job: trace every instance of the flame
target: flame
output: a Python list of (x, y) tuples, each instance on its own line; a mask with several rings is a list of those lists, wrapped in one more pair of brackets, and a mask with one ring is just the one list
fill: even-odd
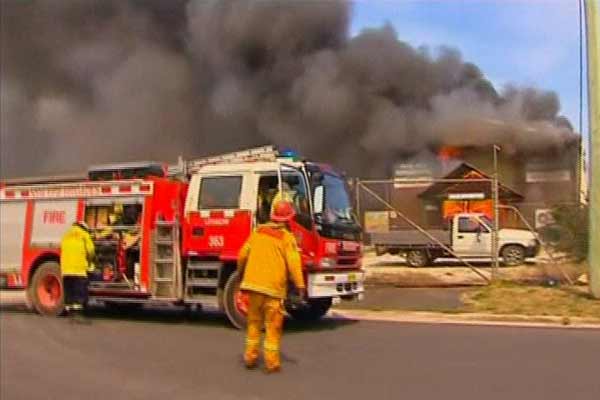
[(452, 159), (458, 158), (462, 156), (463, 153), (461, 148), (449, 146), (444, 146), (439, 149), (438, 153), (438, 157), (442, 162), (446, 162)]

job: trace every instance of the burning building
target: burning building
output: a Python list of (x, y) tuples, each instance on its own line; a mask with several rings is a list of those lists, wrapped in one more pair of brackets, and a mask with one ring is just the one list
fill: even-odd
[[(393, 182), (384, 189), (381, 183), (379, 193), (410, 219), (424, 227), (443, 227), (454, 214), (466, 212), (482, 213), (493, 218), (493, 199), (492, 178), (497, 171), (499, 184), (499, 204), (515, 206), (532, 226), (540, 228), (552, 221), (550, 209), (559, 205), (579, 205), (581, 198), (581, 160), (580, 142), (574, 138), (561, 148), (543, 147), (536, 150), (504, 151), (501, 147), (497, 155), (497, 167), (495, 172), (493, 147), (469, 146), (441, 146), (438, 151), (397, 163), (393, 171)], [(509, 209), (500, 209), (500, 221), (502, 226), (519, 226), (521, 222), (518, 216)], [(407, 222), (391, 213), (389, 220), (390, 229), (408, 228)], [(384, 209), (362, 194), (363, 210)]]

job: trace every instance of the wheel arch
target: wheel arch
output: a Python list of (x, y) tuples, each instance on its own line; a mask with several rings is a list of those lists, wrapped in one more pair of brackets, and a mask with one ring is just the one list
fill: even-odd
[(499, 255), (501, 255), (505, 249), (506, 248), (510, 246), (513, 247), (520, 247), (525, 252), (527, 247), (520, 243), (504, 243), (501, 247), (499, 251)]
[(237, 268), (237, 263), (230, 261), (231, 262), (226, 262), (222, 265), (218, 280), (217, 291), (217, 298), (219, 309), (222, 310), (224, 309), (224, 301), (225, 287), (229, 278), (232, 274), (236, 272)]
[(60, 257), (59, 253), (55, 252), (48, 251), (41, 254), (37, 256), (33, 262), (32, 262), (27, 275), (27, 282), (26, 286), (29, 287), (31, 284), (34, 275), (41, 265), (47, 262), (55, 262), (60, 264)]
[(237, 264), (234, 262), (227, 262), (223, 264), (221, 271), (219, 275), (218, 288), (223, 290), (229, 278), (237, 269)]

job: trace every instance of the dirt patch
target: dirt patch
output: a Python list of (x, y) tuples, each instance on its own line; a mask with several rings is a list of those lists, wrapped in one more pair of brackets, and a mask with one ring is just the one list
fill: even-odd
[(540, 263), (511, 268), (501, 268), (499, 275), (503, 281), (509, 281), (514, 283), (527, 284), (545, 284), (549, 282), (559, 283), (567, 283), (576, 282), (586, 272), (587, 268), (585, 264), (571, 263), (551, 264), (553, 263)]

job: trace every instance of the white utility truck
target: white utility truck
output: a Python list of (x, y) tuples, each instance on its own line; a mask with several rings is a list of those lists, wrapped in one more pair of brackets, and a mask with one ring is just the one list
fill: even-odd
[[(388, 254), (405, 256), (408, 264), (413, 267), (421, 267), (426, 266), (441, 258), (454, 258), (458, 256), (466, 260), (473, 259), (484, 261), (492, 259), (492, 231), (493, 223), (485, 214), (464, 213), (453, 216), (449, 229), (441, 229), (425, 230), (431, 237), (418, 230), (401, 230), (386, 232), (373, 232), (369, 234), (369, 241), (378, 255)], [(520, 229), (499, 229), (498, 234), (498, 243), (499, 255), (505, 265), (514, 266), (523, 264), (526, 258), (535, 257), (539, 252), (540, 244), (533, 233), (528, 230)], [(452, 250), (455, 255), (446, 250), (444, 246)]]

